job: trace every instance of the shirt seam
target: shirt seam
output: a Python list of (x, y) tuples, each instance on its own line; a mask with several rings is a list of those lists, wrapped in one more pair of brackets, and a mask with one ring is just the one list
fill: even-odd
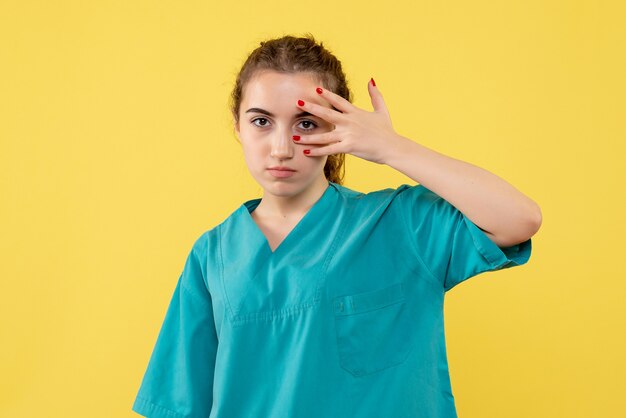
[(142, 402), (147, 404), (151, 406), (153, 408), (162, 411), (168, 415), (172, 415), (175, 418), (184, 418), (184, 416), (180, 414), (179, 413), (165, 407), (155, 403), (152, 401), (146, 398), (140, 397), (142, 396), (138, 396), (136, 397), (142, 401)]
[[(416, 256), (418, 260), (422, 266), (430, 276), (429, 280), (434, 280), (437, 287), (443, 287), (443, 281), (438, 278), (431, 270), (420, 255), (419, 252), (419, 248), (415, 241), (415, 237), (411, 236), (410, 242)], [(406, 215), (403, 210), (401, 217), (405, 226), (406, 230), (410, 233), (411, 229), (410, 228), (407, 220)], [(429, 206), (429, 211), (436, 202), (436, 201)]]
[[(225, 289), (226, 287), (225, 283), (224, 270), (223, 242), (223, 234), (221, 226), (217, 231), (217, 261), (218, 272), (219, 282), (219, 290), (224, 300), (225, 317), (231, 320), (236, 320), (236, 316), (231, 306), (231, 302), (228, 294)], [(241, 210), (248, 210), (245, 207)]]
[(207, 301), (198, 295), (192, 290), (182, 283), (182, 280), (180, 284), (181, 288), (182, 289), (192, 296), (192, 298), (196, 300), (205, 304), (207, 304)]
[[(443, 282), (444, 291), (447, 292), (457, 285), (463, 282), (471, 277), (462, 277), (454, 281), (451, 286), (447, 279), (453, 280), (448, 273), (450, 268), (450, 262), (446, 269), (446, 275), (443, 279), (442, 284)], [(465, 218), (464, 214), (457, 209), (459, 216), (461, 216), (461, 222), (456, 222), (456, 226), (452, 233), (453, 240), (452, 243), (452, 251), (454, 251), (456, 244), (456, 239), (460, 233), (460, 229), (466, 226), (464, 217)], [(474, 246), (479, 249), (479, 254), (484, 258), (486, 258), (480, 250), (476, 244), (475, 238), (471, 232), (470, 233), (471, 238)]]
[[(193, 290), (185, 285), (183, 281), (181, 280), (180, 284), (181, 288), (191, 295), (195, 299), (202, 302), (203, 303), (207, 304), (208, 302), (207, 300), (198, 294)], [(199, 264), (199, 259), (195, 250), (195, 248), (192, 248), (191, 253), (192, 251), (192, 255), (196, 260)], [(210, 297), (210, 293), (208, 289), (206, 289), (207, 293), (208, 293), (208, 297)], [(202, 275), (202, 271), (200, 268), (200, 272)], [(203, 286), (204, 284), (204, 277), (203, 279)]]
[[(489, 251), (489, 249), (484, 246), (480, 239), (470, 230), (470, 234), (472, 241), (474, 245), (478, 250), (482, 257), (487, 261), (489, 265), (489, 269), (496, 269), (500, 267), (503, 263), (498, 262), (500, 258), (497, 253), (495, 254)], [(483, 235), (489, 240), (491, 239), (485, 235), (480, 229), (477, 225), (472, 222), (469, 218), (465, 217), (463, 226), (466, 226), (469, 230), (470, 226), (464, 224), (467, 221), (471, 223), (478, 229), (478, 233)]]

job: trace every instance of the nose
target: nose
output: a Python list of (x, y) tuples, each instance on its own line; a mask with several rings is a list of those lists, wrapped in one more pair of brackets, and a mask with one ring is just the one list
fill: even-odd
[(294, 154), (294, 146), (292, 137), (293, 133), (288, 129), (278, 129), (272, 139), (271, 146), (271, 157), (278, 159), (283, 159), (292, 158)]

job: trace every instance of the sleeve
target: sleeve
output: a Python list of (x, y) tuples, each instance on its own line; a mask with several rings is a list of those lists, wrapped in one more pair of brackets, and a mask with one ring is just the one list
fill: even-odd
[(440, 196), (421, 185), (411, 186), (403, 185), (398, 188), (399, 193), (397, 197), (401, 204), (402, 216), (406, 223), (406, 229), (416, 255), (431, 274), (443, 287), (445, 292), (467, 279), (484, 272), (508, 268), (525, 264), (530, 258), (532, 246), (530, 238), (522, 243), (507, 247), (499, 247), (476, 225), (453, 205)]
[(139, 390), (132, 407), (133, 411), (143, 416), (153, 418), (204, 418), (209, 417), (212, 405), (213, 380), (218, 339), (214, 323), (211, 297), (203, 276), (201, 263), (195, 245), (187, 259), (174, 291)]

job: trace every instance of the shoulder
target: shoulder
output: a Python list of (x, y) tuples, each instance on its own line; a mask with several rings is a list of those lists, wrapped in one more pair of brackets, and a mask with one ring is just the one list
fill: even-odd
[(353, 190), (346, 187), (338, 185), (337, 189), (340, 193), (346, 202), (365, 207), (369, 207), (386, 206), (392, 204), (404, 206), (428, 206), (438, 201), (443, 199), (432, 191), (420, 184), (414, 185), (402, 184), (396, 187), (392, 187), (370, 191), (365, 193)]
[(218, 247), (220, 230), (229, 218), (205, 230), (194, 237), (191, 248), (191, 252), (200, 260), (207, 259), (210, 253), (215, 252)]
[(218, 223), (207, 229), (195, 237), (192, 248), (191, 249), (199, 255), (205, 255), (207, 252), (214, 251), (219, 242), (219, 237), (224, 233), (223, 231), (228, 230), (232, 224), (236, 223), (246, 209), (245, 205), (253, 200), (249, 200), (239, 206)]
[(200, 259), (205, 259), (209, 253), (215, 251), (218, 245), (218, 241), (219, 237), (220, 229), (224, 223), (224, 222), (216, 225), (196, 236), (193, 243), (191, 251)]

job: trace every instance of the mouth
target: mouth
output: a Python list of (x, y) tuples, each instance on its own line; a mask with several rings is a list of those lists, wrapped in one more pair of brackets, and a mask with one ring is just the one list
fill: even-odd
[(297, 171), (288, 167), (280, 166), (276, 166), (274, 167), (269, 167), (268, 170), (277, 171), (283, 171), (293, 172)]
[(266, 170), (275, 178), (282, 179), (290, 177), (295, 175), (295, 170), (292, 169), (288, 167), (278, 166), (274, 167), (271, 167)]

